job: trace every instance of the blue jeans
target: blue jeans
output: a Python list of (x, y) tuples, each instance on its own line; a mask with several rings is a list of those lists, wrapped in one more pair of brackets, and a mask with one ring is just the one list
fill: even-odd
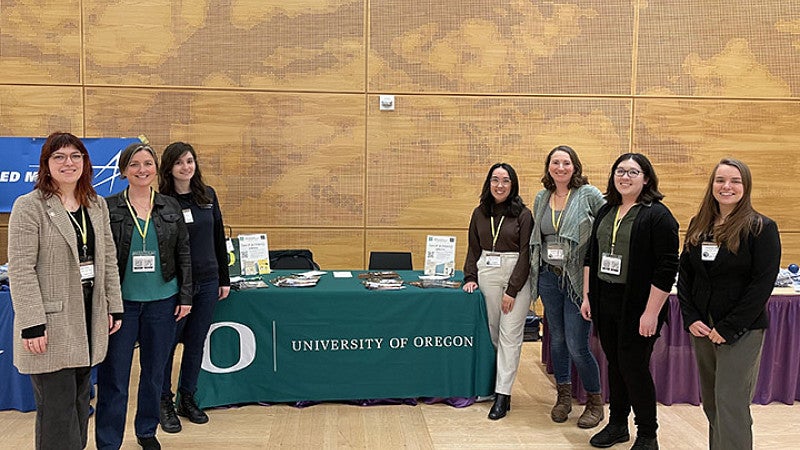
[(159, 421), (159, 405), (164, 368), (170, 353), (175, 334), (175, 318), (174, 314), (178, 295), (162, 300), (147, 302), (124, 301), (124, 313), (122, 325), (119, 331), (109, 337), (108, 352), (105, 360), (98, 368), (98, 391), (95, 438), (98, 449), (118, 449), (122, 444), (125, 428), (132, 360), (135, 343), (139, 342), (140, 373), (136, 415), (134, 424), (136, 437), (154, 437)]
[(212, 322), (214, 311), (219, 295), (219, 282), (216, 278), (211, 280), (198, 283), (194, 285), (193, 303), (191, 313), (177, 323), (177, 328), (174, 343), (165, 368), (161, 393), (161, 397), (171, 399), (173, 394), (171, 389), (172, 371), (172, 363), (177, 342), (183, 342), (184, 347), (181, 361), (178, 387), (179, 393), (194, 395), (197, 388), (197, 382), (202, 361), (205, 340)]
[(580, 308), (570, 299), (568, 289), (569, 280), (564, 276), (559, 276), (547, 269), (542, 269), (539, 274), (538, 281), (538, 291), (544, 306), (546, 320), (550, 337), (550, 350), (556, 383), (561, 384), (571, 383), (571, 367), (573, 362), (586, 391), (593, 394), (600, 392), (599, 366), (589, 347), (589, 337), (591, 322), (584, 320), (580, 312)]

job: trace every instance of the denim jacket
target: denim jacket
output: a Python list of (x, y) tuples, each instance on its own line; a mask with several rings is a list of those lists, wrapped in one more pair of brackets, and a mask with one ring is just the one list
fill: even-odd
[[(179, 305), (192, 305), (192, 280), (189, 236), (182, 214), (181, 207), (176, 199), (155, 193), (151, 217), (151, 223), (157, 235), (162, 274), (165, 281), (169, 281), (177, 275), (179, 287)], [(135, 226), (126, 202), (125, 191), (107, 197), (112, 232), (116, 246), (120, 283), (122, 283), (130, 251), (131, 241)]]

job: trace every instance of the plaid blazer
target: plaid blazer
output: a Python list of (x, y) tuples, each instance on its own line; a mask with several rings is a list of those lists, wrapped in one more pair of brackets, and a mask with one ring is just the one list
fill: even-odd
[[(48, 373), (67, 368), (96, 365), (105, 358), (108, 341), (108, 314), (123, 312), (114, 241), (110, 230), (108, 209), (104, 199), (98, 196), (86, 210), (95, 234), (94, 253), (95, 277), (91, 309), (91, 336), (87, 336), (87, 329), (80, 273), (76, 233), (67, 212), (56, 195), (46, 200), (39, 190), (35, 190), (15, 200), (9, 220), (8, 230), (9, 279), (14, 313), (14, 363), (20, 372), (29, 374)], [(46, 353), (36, 356), (22, 347), (21, 330), (45, 323), (48, 340)], [(91, 338), (91, 356), (89, 344)]]

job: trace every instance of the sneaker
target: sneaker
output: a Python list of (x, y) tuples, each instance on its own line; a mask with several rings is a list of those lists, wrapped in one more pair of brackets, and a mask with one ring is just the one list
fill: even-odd
[(137, 443), (145, 450), (162, 450), (159, 442), (155, 436), (147, 437), (141, 437), (137, 436)]
[(608, 423), (604, 428), (590, 439), (590, 444), (595, 447), (602, 448), (607, 448), (619, 443), (630, 441), (630, 437), (627, 424), (618, 424)]

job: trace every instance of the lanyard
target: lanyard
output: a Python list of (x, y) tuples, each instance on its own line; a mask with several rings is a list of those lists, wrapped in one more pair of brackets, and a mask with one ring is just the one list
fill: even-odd
[(126, 188), (125, 195), (125, 199), (130, 213), (133, 219), (135, 225), (139, 233), (142, 238), (142, 251), (145, 251), (146, 241), (146, 237), (150, 221), (154, 196), (154, 191), (151, 187), (150, 192), (150, 206), (145, 223), (144, 229), (143, 230), (134, 211), (129, 200), (128, 191), (129, 193), (129, 188)]
[(559, 214), (557, 221), (555, 215), (555, 192), (551, 197), (551, 218), (552, 224), (555, 230), (556, 234), (558, 234), (559, 229), (562, 218), (567, 207), (569, 197), (571, 193), (571, 189), (566, 196), (565, 200), (564, 207)]
[(87, 243), (88, 239), (88, 229), (86, 223), (86, 219), (85, 210), (82, 205), (78, 207), (80, 208), (82, 219), (82, 227), (77, 221), (71, 213), (67, 211), (68, 216), (78, 229), (80, 233), (82, 244), (83, 259), (86, 260), (88, 257), (87, 253), (88, 251)]
[(500, 229), (504, 220), (505, 216), (502, 216), (500, 220), (496, 230), (495, 231), (494, 223), (494, 219), (493, 215), (490, 219), (490, 222), (493, 240), (492, 241), (492, 250), (494, 253), (495, 249), (495, 245), (497, 240), (499, 236)]
[[(613, 255), (614, 251), (617, 233), (620, 227), (621, 220), (624, 220), (624, 218), (627, 214), (620, 219), (619, 214), (620, 207), (618, 205), (613, 226), (612, 233), (611, 252)], [(627, 211), (630, 212), (630, 209)]]

